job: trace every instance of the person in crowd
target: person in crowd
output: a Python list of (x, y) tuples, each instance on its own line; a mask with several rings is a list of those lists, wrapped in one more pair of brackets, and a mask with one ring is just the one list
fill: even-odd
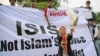
[(86, 6), (81, 6), (81, 8), (90, 9), (92, 9), (91, 5), (90, 7), (91, 3), (90, 1), (86, 1)]
[(0, 3), (1, 6), (3, 4), (1, 3)]
[(100, 56), (100, 25), (98, 24), (97, 23), (98, 31), (98, 37), (96, 41), (95, 42), (96, 47), (97, 51), (97, 56)]
[(92, 41), (93, 40), (97, 39), (98, 35), (98, 28), (94, 22), (94, 20), (93, 19), (89, 19), (88, 24), (89, 29), (92, 37)]
[(91, 3), (90, 1), (86, 1), (86, 6), (83, 7), (82, 5), (81, 8), (84, 8), (84, 11), (87, 22), (89, 19), (93, 19), (92, 11), (92, 7), (91, 6), (90, 7)]
[(9, 0), (11, 6), (15, 6), (16, 0)]
[(59, 29), (59, 34), (57, 36), (59, 46), (58, 55), (59, 56), (74, 56), (74, 55), (71, 48), (70, 43), (71, 38), (72, 40), (74, 29), (71, 29), (70, 31), (71, 33), (70, 34), (66, 32), (66, 28), (63, 26), (62, 25)]
[(92, 9), (91, 5), (90, 7), (91, 2), (90, 1), (86, 1), (86, 7), (83, 7), (87, 9)]
[(30, 7), (32, 8), (36, 8), (36, 2), (33, 0), (30, 2)]
[(93, 41), (97, 52), (97, 55), (100, 55), (98, 52), (100, 51), (97, 47), (98, 47), (98, 42), (97, 44), (98, 36), (98, 28), (96, 24), (94, 24), (94, 20), (93, 19), (89, 19), (88, 22), (88, 27), (90, 31), (92, 38)]
[(44, 10), (44, 14), (46, 21), (48, 24), (49, 27), (50, 25), (50, 21), (49, 23), (47, 12), (48, 14), (48, 9), (54, 8), (52, 6), (53, 3), (52, 0), (48, 0), (47, 2), (47, 6)]

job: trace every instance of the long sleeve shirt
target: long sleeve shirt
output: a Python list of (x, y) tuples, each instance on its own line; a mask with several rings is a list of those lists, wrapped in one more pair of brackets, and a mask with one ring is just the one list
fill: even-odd
[(95, 26), (89, 26), (89, 29), (91, 34), (95, 39), (98, 35), (98, 27), (97, 26), (93, 27)]

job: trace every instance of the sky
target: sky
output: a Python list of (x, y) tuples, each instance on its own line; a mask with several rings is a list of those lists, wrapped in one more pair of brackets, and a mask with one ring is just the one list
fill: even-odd
[[(88, 0), (68, 0), (69, 4), (68, 2), (69, 7), (73, 8), (76, 7), (85, 6), (85, 2)], [(100, 12), (100, 0), (90, 0), (91, 2), (91, 7), (92, 7), (94, 12)], [(9, 0), (0, 0), (0, 3), (7, 5), (9, 5)]]

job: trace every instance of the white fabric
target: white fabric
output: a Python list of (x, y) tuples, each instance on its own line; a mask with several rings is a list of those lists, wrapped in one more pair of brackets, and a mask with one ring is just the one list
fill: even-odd
[[(67, 32), (70, 32), (70, 29), (68, 27), (70, 22), (68, 17), (66, 16), (54, 16), (49, 18), (49, 19), (52, 18), (53, 22), (51, 23), (55, 26), (54, 27), (50, 27), (50, 30), (47, 26), (43, 12), (43, 11), (36, 9), (27, 8), (7, 6), (3, 5), (1, 6), (0, 7), (0, 56), (55, 56), (53, 55), (57, 56), (58, 52), (58, 43), (56, 38), (57, 34), (50, 34), (52, 33), (56, 33), (56, 30), (62, 25), (66, 25)], [(87, 20), (86, 22), (85, 18), (83, 14), (82, 15), (83, 11), (81, 8), (77, 9), (79, 8), (75, 9), (79, 11), (79, 13), (77, 14), (79, 18), (78, 23), (78, 24), (75, 28), (75, 32), (73, 34), (73, 38), (71, 42), (72, 43), (71, 46), (74, 53), (74, 55), (78, 55), (83, 56), (81, 55), (90, 56), (97, 56), (95, 50), (94, 45), (91, 38), (91, 35), (87, 26)], [(21, 35), (18, 35), (18, 31), (22, 33)], [(43, 42), (46, 38), (46, 41), (49, 41), (47, 42)], [(36, 32), (35, 34), (31, 32)], [(4, 46), (3, 44), (5, 44), (5, 48)], [(7, 50), (4, 49), (8, 48), (7, 49)], [(56, 12), (58, 12), (57, 10)]]
[(90, 19), (93, 18), (92, 15), (92, 10), (90, 9), (84, 9), (84, 11), (86, 19)]

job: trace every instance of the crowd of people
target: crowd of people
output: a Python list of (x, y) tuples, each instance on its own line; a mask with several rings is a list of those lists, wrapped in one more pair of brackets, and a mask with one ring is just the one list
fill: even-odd
[[(60, 35), (58, 35), (59, 44), (62, 46), (59, 46), (59, 53), (58, 51), (59, 56), (63, 56), (63, 51), (64, 53), (63, 48), (65, 48), (66, 53), (70, 56), (75, 56), (71, 54), (72, 52), (70, 45), (70, 43), (67, 43), (65, 41), (65, 45), (64, 43), (62, 44), (61, 36), (62, 37), (62, 39), (64, 35), (63, 34), (67, 35), (66, 34), (65, 30), (66, 32), (66, 30), (64, 26), (62, 26), (59, 31), (60, 33)], [(90, 31), (92, 38), (93, 41), (97, 51), (98, 56), (100, 56), (99, 50), (100, 51), (99, 49), (98, 51), (98, 43), (97, 45), (95, 40), (98, 40), (98, 28), (94, 22), (94, 19), (96, 19), (91, 17), (91, 18), (86, 17), (88, 18), (86, 18), (88, 22), (88, 27)], [(50, 22), (49, 22), (47, 13), (48, 9), (54, 8), (53, 7), (52, 3), (53, 4), (52, 0), (48, 0), (47, 3), (47, 5), (44, 10), (44, 14), (46, 21), (50, 27)], [(91, 2), (90, 1), (86, 1), (86, 6), (81, 6), (81, 8), (84, 8), (89, 10), (92, 11), (92, 7), (90, 6)], [(30, 4), (30, 8), (36, 8), (36, 2), (35, 1), (31, 1)], [(11, 6), (15, 6), (16, 2), (16, 0), (9, 0)], [(72, 37), (73, 29), (71, 29), (71, 33), (70, 37), (66, 36), (64, 37), (67, 37), (68, 38), (67, 41), (70, 42), (69, 40), (73, 38)], [(66, 51), (67, 50), (71, 51), (70, 52), (70, 53)], [(0, 5), (2, 5), (1, 3)], [(87, 14), (88, 14), (88, 13), (87, 12)], [(69, 34), (68, 33), (68, 35), (69, 35)], [(67, 38), (65, 38), (65, 39), (66, 39)], [(63, 35), (63, 36), (62, 36), (62, 35)]]

